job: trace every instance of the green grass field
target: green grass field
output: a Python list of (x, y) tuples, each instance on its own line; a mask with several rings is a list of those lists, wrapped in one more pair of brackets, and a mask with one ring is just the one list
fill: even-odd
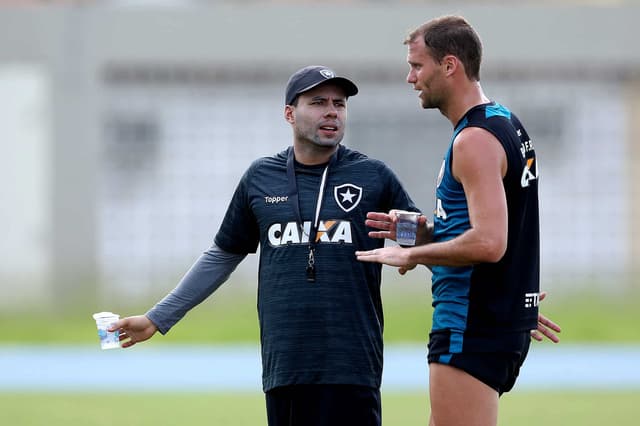
[[(130, 426), (195, 425), (252, 426), (266, 424), (264, 397), (260, 394), (92, 394), (0, 394), (0, 417), (3, 425), (38, 426), (68, 426), (72, 425), (93, 426), (110, 426), (118, 424)], [(504, 426), (598, 426), (603, 424), (621, 426), (637, 424), (640, 413), (640, 393), (553, 392), (531, 393), (517, 391), (502, 398), (499, 425)], [(383, 424), (389, 426), (426, 425), (428, 416), (427, 395), (411, 393), (383, 393)]]
[[(640, 298), (640, 288), (623, 294), (614, 295), (590, 294), (550, 294), (541, 306), (541, 311), (561, 325), (563, 329), (561, 336), (563, 342), (640, 343), (640, 311), (637, 307), (637, 302)], [(223, 287), (212, 297), (193, 310), (165, 336), (153, 338), (164, 343), (236, 343), (257, 342), (259, 337), (255, 293), (239, 291)], [(157, 299), (152, 297), (148, 305), (136, 307), (121, 305), (117, 303), (103, 305), (98, 304), (69, 308), (62, 313), (42, 308), (26, 312), (0, 312), (0, 343), (96, 344), (97, 340), (92, 313), (107, 309), (125, 316), (144, 313)], [(426, 342), (431, 321), (431, 302), (426, 286), (422, 283), (423, 291), (414, 283), (394, 282), (383, 286), (385, 321), (385, 339), (386, 343), (403, 342)], [(409, 291), (401, 289), (407, 285), (415, 286)]]
[[(114, 394), (60, 393), (0, 393), (0, 425), (92, 426), (96, 425), (216, 425), (233, 426), (266, 424), (263, 394), (238, 393), (195, 393), (191, 394), (141, 393)], [(624, 392), (559, 391), (519, 392), (517, 388), (502, 398), (499, 424), (503, 426), (636, 425), (640, 416), (640, 390)], [(591, 342), (640, 344), (640, 310), (636, 308), (640, 293), (636, 290), (623, 295), (579, 294), (551, 295), (542, 303), (542, 311), (563, 326), (562, 342), (573, 343)], [(206, 344), (258, 342), (258, 333), (255, 294), (223, 290), (195, 309), (166, 336), (153, 338), (153, 344)], [(0, 313), (0, 344), (76, 344), (99, 345), (91, 313), (109, 309), (124, 315), (142, 314), (149, 306), (135, 307), (112, 304), (105, 306), (89, 305), (65, 310), (63, 314), (45, 309), (26, 312)], [(430, 323), (431, 309), (428, 291), (397, 291), (398, 282), (383, 287), (385, 310), (385, 339), (387, 343), (406, 342), (426, 342)], [(428, 416), (428, 395), (421, 393), (383, 393), (383, 420), (385, 425), (426, 425)]]

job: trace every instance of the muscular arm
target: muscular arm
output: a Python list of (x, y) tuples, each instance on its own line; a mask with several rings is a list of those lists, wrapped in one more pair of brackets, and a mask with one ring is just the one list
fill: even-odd
[(452, 169), (454, 176), (463, 186), (468, 205), (471, 228), (457, 237), (445, 242), (431, 243), (410, 248), (388, 247), (367, 252), (357, 252), (358, 260), (379, 262), (394, 266), (400, 266), (404, 270), (413, 268), (416, 264), (454, 266), (461, 266), (484, 262), (496, 262), (502, 258), (506, 249), (508, 225), (506, 197), (502, 181), (507, 169), (506, 155), (501, 145), (493, 135), (484, 129), (471, 127), (463, 130), (456, 138), (453, 148), (453, 160)]
[(498, 262), (506, 250), (508, 222), (506, 197), (502, 180), (506, 172), (506, 155), (501, 145), (493, 135), (484, 129), (471, 127), (463, 130), (457, 137), (453, 146), (452, 172), (454, 176), (462, 185), (467, 199), (471, 228), (459, 236), (448, 241), (420, 246), (410, 250), (410, 262), (431, 265), (462, 266), (482, 262)]
[(203, 301), (223, 284), (241, 261), (247, 256), (243, 254), (235, 254), (224, 251), (214, 244), (211, 248), (204, 252), (185, 275), (177, 286), (164, 298), (145, 314), (155, 325), (163, 335), (174, 325), (191, 309)]

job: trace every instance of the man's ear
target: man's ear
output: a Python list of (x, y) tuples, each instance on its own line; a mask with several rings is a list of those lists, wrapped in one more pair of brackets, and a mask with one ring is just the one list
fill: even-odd
[(457, 69), (461, 66), (461, 64), (456, 56), (452, 55), (446, 55), (443, 59), (443, 63), (445, 67), (445, 73), (448, 77), (449, 76), (455, 73)]
[(295, 109), (294, 107), (290, 105), (286, 105), (284, 111), (284, 116), (285, 120), (291, 124), (295, 123)]

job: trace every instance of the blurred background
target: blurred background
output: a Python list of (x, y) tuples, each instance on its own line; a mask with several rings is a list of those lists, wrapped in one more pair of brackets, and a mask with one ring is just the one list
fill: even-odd
[[(640, 313), (638, 309), (640, 261), (640, 69), (640, 2), (635, 0), (473, 1), (402, 1), (112, 0), (39, 1), (0, 0), (0, 366), (0, 409), (9, 424), (115, 424), (122, 412), (104, 406), (145, 406), (145, 410), (125, 424), (264, 424), (264, 411), (259, 382), (258, 333), (255, 303), (257, 259), (250, 255), (215, 296), (196, 309), (168, 335), (127, 351), (100, 352), (91, 313), (106, 310), (128, 315), (142, 313), (173, 288), (192, 263), (211, 244), (239, 178), (253, 159), (280, 151), (291, 143), (291, 129), (283, 119), (284, 87), (293, 71), (310, 64), (323, 64), (356, 81), (361, 93), (349, 100), (349, 122), (344, 144), (390, 164), (424, 213), (433, 212), (435, 180), (453, 128), (437, 111), (420, 109), (416, 94), (407, 83), (405, 34), (428, 19), (447, 13), (463, 14), (478, 31), (485, 45), (481, 82), (488, 97), (506, 105), (520, 117), (533, 140), (539, 162), (542, 234), (542, 288), (551, 294), (541, 309), (563, 325), (563, 344), (533, 349), (519, 385), (526, 392), (509, 395), (501, 425), (637, 424), (640, 381)], [(386, 424), (426, 424), (426, 346), (430, 318), (429, 273), (422, 267), (401, 278), (393, 268), (384, 268), (386, 362), (383, 383)], [(223, 392), (182, 398), (176, 406), (173, 393), (185, 391)], [(110, 372), (117, 370), (126, 380), (125, 391), (138, 393), (120, 398), (124, 381)], [(86, 390), (113, 392), (93, 398)], [(225, 421), (225, 412), (242, 421)], [(531, 407), (546, 407), (531, 417)], [(228, 396), (240, 390), (249, 396)]]
[[(324, 2), (178, 0), (138, 1), (4, 1), (0, 5), (0, 156), (2, 175), (0, 182), (0, 284), (2, 309), (69, 304), (90, 300), (100, 303), (150, 303), (172, 288), (200, 252), (211, 244), (238, 179), (253, 159), (279, 151), (291, 143), (290, 128), (283, 118), (283, 90), (289, 75), (306, 64), (325, 64), (357, 81), (362, 92), (349, 101), (349, 123), (344, 144), (390, 163), (424, 212), (432, 212), (434, 180), (453, 129), (437, 111), (422, 111), (410, 85), (406, 84), (406, 49), (402, 42), (407, 32), (431, 17), (446, 13), (463, 13), (482, 35), (485, 51), (481, 81), (488, 96), (510, 107), (524, 122), (538, 151), (541, 183), (543, 288), (558, 293), (604, 292), (622, 293), (639, 285), (635, 278), (640, 260), (640, 149), (635, 139), (640, 129), (640, 52), (637, 1), (471, 2), (364, 1)], [(256, 261), (253, 255), (238, 270), (231, 281), (255, 289)], [(414, 280), (422, 285), (426, 277), (416, 274)]]

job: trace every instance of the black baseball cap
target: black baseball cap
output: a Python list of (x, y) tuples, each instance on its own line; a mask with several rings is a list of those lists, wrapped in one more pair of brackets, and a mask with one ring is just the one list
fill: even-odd
[(305, 67), (297, 71), (290, 77), (286, 87), (285, 98), (285, 105), (291, 105), (299, 95), (323, 83), (332, 82), (341, 86), (344, 90), (347, 97), (356, 95), (359, 92), (357, 86), (351, 81), (344, 77), (338, 77), (333, 70), (324, 66), (314, 65)]

